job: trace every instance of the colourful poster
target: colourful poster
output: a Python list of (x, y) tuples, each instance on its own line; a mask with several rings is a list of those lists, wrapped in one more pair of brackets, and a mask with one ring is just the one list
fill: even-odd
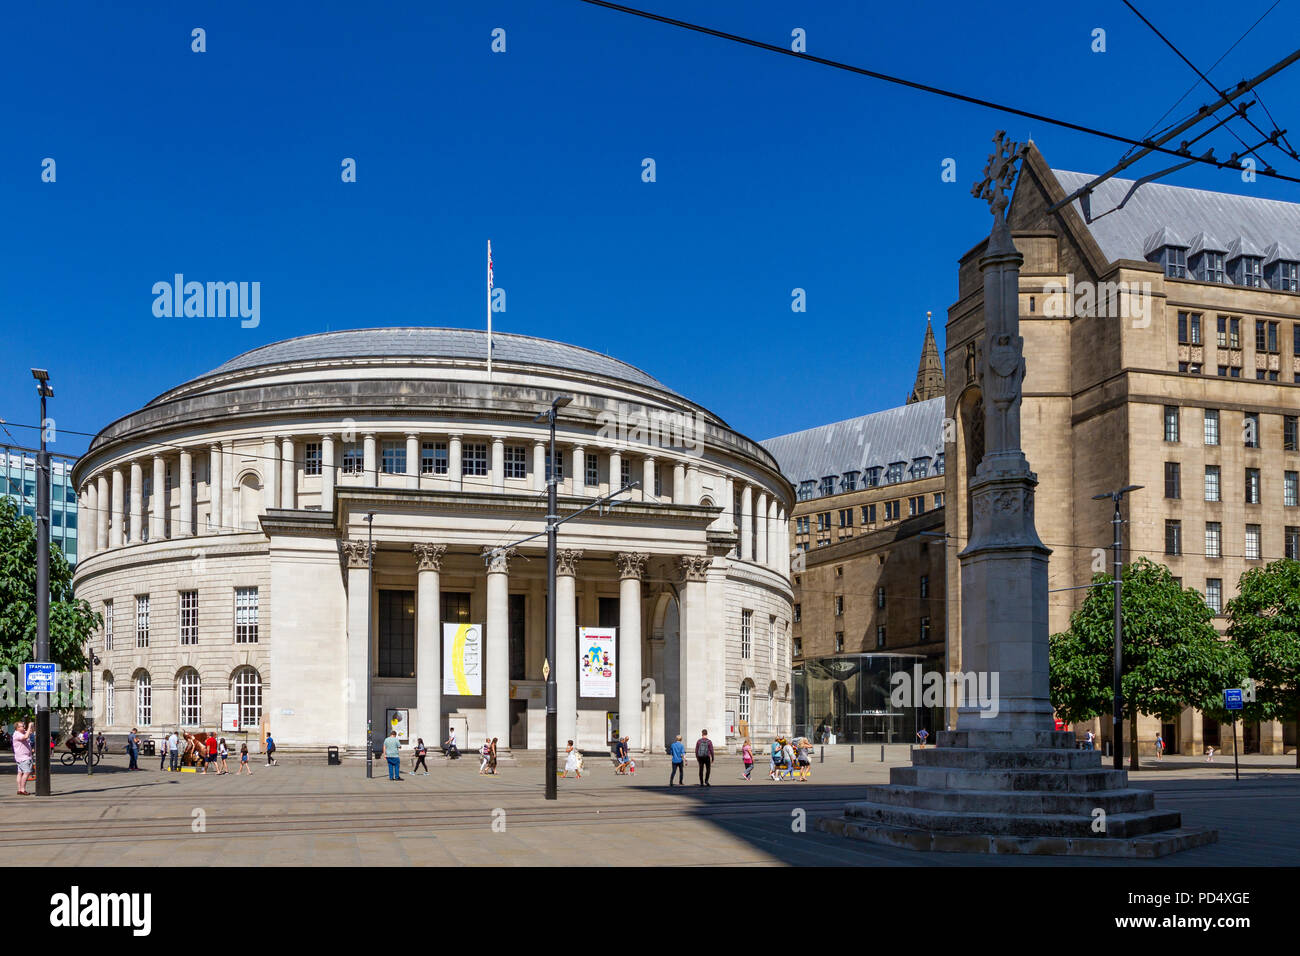
[(616, 698), (616, 628), (579, 628), (579, 696)]
[(446, 695), (475, 696), (482, 694), (482, 674), (483, 654), (481, 625), (464, 623), (460, 624), (443, 624), (443, 668), (442, 693)]

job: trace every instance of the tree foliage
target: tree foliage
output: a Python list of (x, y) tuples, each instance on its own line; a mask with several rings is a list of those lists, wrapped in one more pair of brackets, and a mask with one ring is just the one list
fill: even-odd
[[(1247, 720), (1297, 720), (1300, 716), (1300, 561), (1281, 560), (1244, 572), (1239, 581), (1238, 596), (1229, 602), (1226, 609), (1230, 621), (1227, 633), (1248, 660), (1249, 674), (1255, 685), (1255, 701), (1246, 703), (1243, 714)], [(1300, 767), (1300, 752), (1298, 748), (1296, 764)]]
[[(22, 664), (35, 660), (36, 624), (37, 539), (35, 522), (21, 515), (12, 498), (0, 497), (0, 670), (6, 674), (5, 683), (20, 690)], [(102, 615), (92, 610), (87, 602), (73, 598), (71, 567), (57, 545), (51, 543), (49, 566), (50, 601), (49, 616), (50, 659), (58, 664), (60, 672), (68, 674), (85, 670), (84, 649), (94, 632), (102, 626)], [(8, 723), (32, 714), (32, 708), (19, 698), (9, 698), (0, 693), (0, 722)]]

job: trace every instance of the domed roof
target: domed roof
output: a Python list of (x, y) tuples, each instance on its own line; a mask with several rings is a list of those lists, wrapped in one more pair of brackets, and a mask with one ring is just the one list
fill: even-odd
[[(286, 363), (370, 357), (401, 357), (462, 359), (471, 363), (486, 362), (486, 331), (429, 327), (397, 327), (338, 331), (308, 335), (269, 344), (238, 355), (200, 378)], [(678, 394), (635, 366), (591, 350), (554, 341), (518, 334), (495, 332), (493, 336), (493, 363), (516, 363), (555, 368), (609, 377), (674, 394)]]

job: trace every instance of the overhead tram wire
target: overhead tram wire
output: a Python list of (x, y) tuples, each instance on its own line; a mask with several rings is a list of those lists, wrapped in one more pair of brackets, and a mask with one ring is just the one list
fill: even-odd
[[(842, 62), (797, 51), (769, 43), (603, 0), (578, 0), (583, 3), (604, 8), (794, 58), (860, 75), (916, 90), (1112, 141), (1220, 169), (1242, 170), (1241, 164), (1216, 160), (1206, 156), (1194, 157), (1178, 150), (1156, 145), (1148, 139), (1138, 139), (992, 101)], [(1300, 178), (1286, 175), (1270, 169), (1256, 169), (1256, 175), (1299, 184)], [(1286, 65), (1300, 58), (1299, 49)]]
[[(1212, 90), (1221, 98), (1229, 99), (1227, 93), (1215, 84), (1167, 37), (1129, 0), (1121, 1), (1201, 79)], [(1278, 144), (1278, 139), (1282, 134), (1274, 122), (1273, 133), (1265, 133), (1246, 113), (1244, 107), (1234, 110), (1261, 136), (1269, 143), (1294, 159), (1299, 158), (1293, 151), (1289, 152)], [(1256, 149), (1251, 147), (1224, 121), (1224, 127), (1240, 144), (1246, 152), (1242, 155), (1253, 153)]]

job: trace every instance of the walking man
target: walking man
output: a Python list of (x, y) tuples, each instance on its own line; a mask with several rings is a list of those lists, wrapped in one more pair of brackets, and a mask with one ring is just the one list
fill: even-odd
[(712, 741), (708, 737), (707, 729), (701, 731), (701, 737), (695, 745), (695, 754), (699, 768), (699, 786), (711, 786), (709, 780), (714, 753)]
[(271, 734), (268, 730), (265, 741), (267, 760), (267, 766), (278, 765), (278, 763), (273, 756), (276, 746)]
[(137, 728), (133, 727), (127, 737), (127, 749), (129, 760), (128, 770), (139, 770), (137, 763), (139, 748), (138, 733)]
[(389, 780), (401, 780), (400, 771), (400, 745), (396, 728), (384, 742), (384, 750), (389, 772)]
[(684, 772), (685, 750), (681, 735), (679, 733), (670, 747), (671, 758), (670, 787), (674, 785), (674, 779), (679, 779), (679, 785), (684, 786)]

